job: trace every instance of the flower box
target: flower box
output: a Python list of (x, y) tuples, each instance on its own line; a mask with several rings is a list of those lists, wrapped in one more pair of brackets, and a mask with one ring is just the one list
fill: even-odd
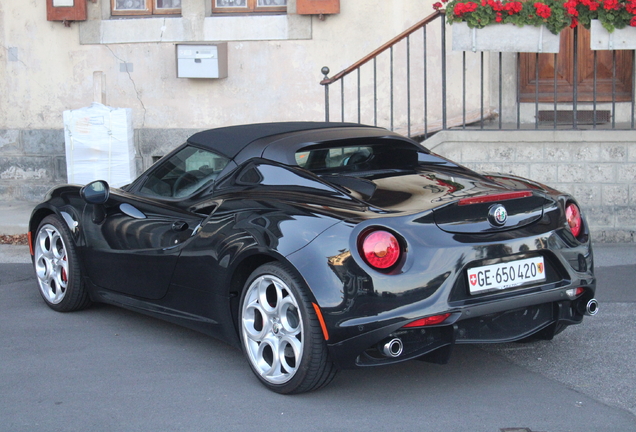
[(457, 51), (473, 51), (518, 52), (559, 53), (560, 36), (553, 34), (543, 26), (526, 26), (520, 27), (513, 24), (493, 24), (480, 29), (474, 28), (469, 28), (465, 22), (457, 22), (452, 24), (452, 50)]
[(590, 28), (591, 32), (590, 41), (590, 46), (592, 50), (631, 50), (636, 49), (636, 27), (626, 27), (622, 29), (614, 29), (614, 31), (610, 33), (604, 28), (599, 20), (591, 20), (591, 24)]

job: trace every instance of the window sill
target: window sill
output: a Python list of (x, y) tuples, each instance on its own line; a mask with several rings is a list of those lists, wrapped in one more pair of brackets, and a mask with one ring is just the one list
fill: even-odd
[(153, 17), (100, 20), (91, 20), (80, 23), (80, 44), (88, 44), (146, 43), (151, 42), (181, 42), (287, 40), (311, 39), (311, 17), (292, 14), (267, 15), (248, 15), (212, 16), (201, 19), (190, 19), (182, 17)]

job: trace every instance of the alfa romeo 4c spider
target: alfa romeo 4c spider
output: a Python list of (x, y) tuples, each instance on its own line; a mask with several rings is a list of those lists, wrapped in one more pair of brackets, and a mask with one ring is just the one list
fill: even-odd
[(417, 142), (381, 128), (343, 123), (288, 122), (225, 127), (196, 133), (129, 184), (116, 189), (100, 179), (84, 186), (64, 185), (53, 188), (32, 213), (29, 226), (30, 247), (40, 292), (47, 305), (59, 312), (79, 310), (96, 301), (121, 306), (205, 332), (242, 349), (253, 372), (264, 385), (278, 393), (303, 393), (326, 386), (340, 369), (386, 365), (413, 359), (446, 364), (455, 344), (508, 342), (534, 338), (548, 339), (598, 311), (589, 228), (574, 197), (515, 175), (477, 173), (431, 152)]

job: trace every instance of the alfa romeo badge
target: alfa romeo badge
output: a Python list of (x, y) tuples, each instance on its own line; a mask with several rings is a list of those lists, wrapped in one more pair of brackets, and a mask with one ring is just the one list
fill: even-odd
[(491, 225), (499, 227), (504, 225), (507, 219), (507, 211), (504, 206), (500, 204), (495, 204), (497, 205), (492, 206), (489, 210), (488, 218)]

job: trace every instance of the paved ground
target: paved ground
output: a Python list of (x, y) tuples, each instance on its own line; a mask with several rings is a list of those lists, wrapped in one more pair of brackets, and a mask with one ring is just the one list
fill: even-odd
[[(566, 330), (554, 340), (527, 344), (458, 346), (449, 365), (441, 366), (412, 361), (392, 367), (342, 372), (330, 386), (318, 392), (292, 397), (280, 396), (267, 391), (256, 381), (239, 351), (199, 333), (115, 307), (100, 305), (79, 313), (61, 314), (49, 310), (38, 295), (27, 246), (0, 246), (0, 431), (118, 431), (299, 430), (307, 431), (342, 430), (435, 430), (481, 432), (498, 432), (507, 428), (527, 428), (519, 432), (592, 432), (607, 431), (636, 432), (636, 244), (599, 244), (595, 246), (600, 314)], [(30, 207), (24, 206), (5, 211), (7, 203), (0, 205), (0, 233), (13, 234), (25, 232)]]

